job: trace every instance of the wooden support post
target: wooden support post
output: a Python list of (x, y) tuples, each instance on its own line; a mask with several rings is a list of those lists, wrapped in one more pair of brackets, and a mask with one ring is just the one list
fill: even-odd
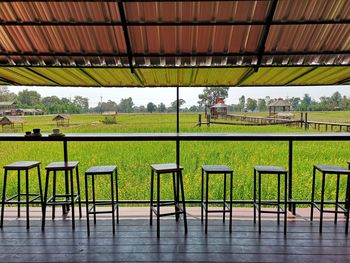
[(202, 119), (202, 115), (200, 114), (198, 114), (198, 126), (201, 127), (202, 120), (200, 119)]
[(306, 111), (305, 114), (305, 119), (304, 124), (305, 130), (308, 129), (308, 115)]

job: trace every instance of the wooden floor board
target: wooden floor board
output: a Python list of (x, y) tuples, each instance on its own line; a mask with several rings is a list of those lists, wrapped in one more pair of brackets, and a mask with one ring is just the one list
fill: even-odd
[(113, 237), (110, 216), (100, 216), (95, 227), (91, 219), (91, 236), (87, 238), (85, 214), (82, 219), (76, 219), (76, 230), (72, 232), (70, 216), (63, 218), (58, 210), (56, 220), (50, 220), (51, 213), (48, 213), (45, 232), (41, 232), (40, 208), (31, 208), (31, 228), (27, 231), (24, 210), (20, 219), (16, 218), (16, 209), (6, 207), (4, 227), (0, 231), (0, 262), (313, 262), (317, 263), (328, 262), (350, 262), (350, 237), (344, 233), (344, 218), (340, 216), (337, 226), (332, 222), (333, 216), (328, 216), (324, 224), (324, 232), (321, 236), (318, 231), (319, 222), (316, 216), (314, 223), (308, 220), (309, 209), (298, 209), (299, 215), (295, 218), (289, 214), (287, 237), (283, 233), (283, 221), (277, 226), (276, 216), (263, 216), (262, 233), (258, 233), (258, 226), (252, 221), (252, 210), (247, 208), (237, 209), (233, 222), (233, 231), (230, 235), (228, 228), (228, 221), (223, 225), (221, 216), (210, 216), (208, 234), (204, 234), (204, 228), (200, 220), (200, 209), (190, 207), (188, 223), (189, 230), (188, 235), (184, 236), (184, 228), (182, 219), (177, 224), (173, 218), (167, 218), (161, 219), (161, 239), (156, 238), (156, 221), (151, 228), (148, 217), (149, 208), (122, 208), (120, 222), (116, 227), (116, 235)]

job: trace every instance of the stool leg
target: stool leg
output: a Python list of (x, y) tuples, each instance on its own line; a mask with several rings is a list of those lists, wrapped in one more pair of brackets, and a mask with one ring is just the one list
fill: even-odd
[(206, 206), (205, 213), (205, 234), (207, 234), (208, 224), (208, 191), (209, 179), (209, 175), (206, 171), (206, 195), (205, 208)]
[(279, 226), (280, 222), (280, 212), (279, 214), (280, 210), (280, 174), (278, 174), (278, 184), (277, 188), (278, 186), (277, 197), (277, 211), (278, 209), (277, 218), (277, 222)]
[[(65, 199), (67, 201), (68, 201), (69, 187), (69, 175), (67, 170), (64, 171), (65, 175), (65, 194), (67, 195)], [(69, 204), (67, 204), (62, 206), (63, 214), (67, 214), (69, 212), (70, 208)]]
[(254, 210), (253, 208), (254, 218), (254, 225), (256, 222), (256, 208), (257, 210), (256, 205), (256, 171), (254, 168), (254, 179), (253, 194), (253, 198), (254, 202), (253, 202), (254, 204), (253, 206)]
[(95, 179), (93, 174), (92, 177), (92, 191), (93, 203), (93, 207), (94, 215), (93, 213), (94, 221), (94, 225), (96, 225), (96, 205), (95, 190)]
[(70, 186), (71, 190), (70, 188), (71, 194), (70, 192), (71, 198), (70, 196), (71, 200), (71, 204), (72, 208), (71, 207), (72, 215), (72, 230), (75, 230), (75, 207), (74, 196), (74, 192), (73, 175), (73, 170), (70, 170)]
[(174, 194), (175, 208), (175, 217), (177, 222), (179, 220), (179, 216), (178, 212), (179, 212), (178, 208), (179, 204), (179, 199), (177, 195), (176, 185), (175, 180), (175, 172), (172, 173), (173, 181), (173, 190)]
[(283, 176), (285, 177), (284, 188), (285, 195), (284, 202), (284, 235), (286, 235), (287, 231), (287, 216), (288, 212), (287, 203), (288, 196), (287, 191), (288, 173), (287, 173)]
[(259, 230), (259, 235), (261, 232), (261, 174), (259, 171), (258, 176), (258, 203), (259, 201), (258, 208), (258, 220), (259, 226), (258, 224)]
[(189, 233), (188, 232), (187, 219), (186, 208), (185, 199), (184, 188), (182, 172), (181, 170), (180, 172), (178, 172), (180, 176), (177, 177), (180, 177), (181, 190), (182, 194), (183, 215), (184, 219), (185, 234)]
[(87, 232), (88, 236), (90, 236), (90, 232), (89, 215), (89, 204), (88, 187), (88, 177), (86, 173), (85, 175), (85, 188), (86, 200), (85, 202), (86, 206), (86, 210), (87, 226)]
[(153, 213), (153, 193), (154, 177), (154, 172), (155, 171), (151, 170), (151, 184), (150, 199), (150, 225), (152, 225)]
[(44, 195), (42, 211), (42, 230), (44, 230), (45, 226), (46, 213), (47, 199), (48, 191), (49, 177), (49, 173), (50, 173), (47, 169), (46, 173), (46, 177), (45, 186)]
[(349, 216), (350, 208), (349, 210), (350, 202), (350, 176), (348, 173), (347, 178), (347, 185), (346, 194), (345, 203), (345, 207), (347, 207), (346, 212), (346, 219), (345, 234), (348, 234), (349, 222)]
[(80, 186), (79, 175), (78, 166), (76, 166), (76, 174), (77, 188), (78, 200), (79, 204), (78, 202), (79, 210), (79, 218), (82, 218), (82, 212), (81, 201)]
[(114, 188), (113, 177), (113, 173), (110, 174), (111, 188), (111, 194), (112, 210), (112, 225), (113, 235), (115, 235), (115, 217), (114, 200)]
[(337, 174), (337, 178), (336, 193), (335, 208), (334, 224), (337, 224), (338, 209), (339, 193), (339, 188), (340, 174)]
[(311, 201), (310, 219), (310, 221), (313, 221), (314, 204), (314, 200), (315, 186), (316, 169), (314, 166), (313, 168), (313, 173), (312, 186)]
[(322, 173), (322, 182), (321, 199), (320, 216), (320, 220), (319, 233), (322, 233), (323, 215), (324, 205), (324, 199), (325, 183), (325, 173)]
[(119, 224), (119, 201), (118, 186), (118, 173), (116, 169), (115, 173), (115, 177), (116, 185), (115, 184), (116, 190), (116, 198), (117, 214), (117, 224)]
[(201, 222), (203, 225), (203, 214), (204, 206), (203, 208), (204, 204), (203, 202), (204, 200), (204, 190), (203, 192), (204, 188), (203, 190), (204, 186), (204, 171), (202, 167), (201, 178)]
[(7, 175), (8, 171), (5, 167), (4, 178), (3, 189), (2, 196), (2, 200), (1, 213), (1, 217), (0, 228), (4, 227), (3, 226), (4, 211), (5, 205), (6, 188), (7, 182)]
[(52, 213), (52, 219), (55, 219), (55, 212), (56, 204), (55, 206), (56, 198), (56, 171), (53, 171), (53, 198)]
[(18, 193), (17, 200), (18, 201), (17, 208), (17, 216), (20, 217), (20, 209), (21, 193), (21, 185), (20, 174), (20, 170), (17, 170), (17, 195)]
[(225, 223), (226, 211), (226, 173), (224, 173), (224, 187), (223, 202), (223, 223)]
[(231, 171), (230, 176), (230, 223), (229, 232), (232, 233), (232, 193), (233, 189), (232, 191), (233, 185), (233, 174)]
[(157, 173), (157, 238), (161, 237), (160, 236), (160, 176), (158, 172)]
[(42, 207), (43, 201), (43, 194), (42, 185), (41, 178), (40, 165), (38, 165), (37, 168), (38, 179), (39, 189), (40, 199), (41, 203), (41, 207)]
[(28, 174), (29, 172), (27, 168), (25, 172), (26, 178), (25, 177), (26, 183), (26, 226), (28, 230), (30, 228), (29, 219), (29, 176)]

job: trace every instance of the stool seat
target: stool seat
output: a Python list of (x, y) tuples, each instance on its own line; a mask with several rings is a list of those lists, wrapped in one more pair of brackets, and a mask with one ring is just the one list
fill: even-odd
[(167, 173), (176, 172), (184, 169), (182, 168), (184, 167), (178, 165), (174, 163), (171, 163), (167, 164), (152, 164), (150, 168), (156, 172), (161, 173)]
[(337, 173), (346, 174), (350, 174), (350, 170), (341, 166), (327, 165), (314, 165), (315, 168), (320, 171), (325, 173), (332, 174), (339, 174)]
[(203, 171), (207, 172), (208, 173), (230, 173), (234, 171), (228, 166), (226, 165), (203, 165), (202, 167)]
[(282, 167), (278, 166), (254, 166), (254, 169), (259, 172), (262, 173), (267, 173), (272, 174), (277, 173), (275, 174), (282, 173), (287, 173), (287, 170)]
[(5, 165), (3, 167), (8, 170), (18, 170), (22, 169), (22, 170), (26, 169), (30, 169), (40, 165), (41, 162), (39, 161), (18, 161), (13, 163)]
[(72, 161), (68, 162), (53, 162), (49, 164), (44, 168), (49, 171), (52, 171), (57, 170), (55, 171), (69, 170), (73, 169), (77, 167), (79, 163), (79, 161)]
[(106, 174), (113, 173), (117, 168), (117, 166), (110, 165), (112, 166), (94, 166), (89, 168), (85, 173), (87, 175), (95, 175)]

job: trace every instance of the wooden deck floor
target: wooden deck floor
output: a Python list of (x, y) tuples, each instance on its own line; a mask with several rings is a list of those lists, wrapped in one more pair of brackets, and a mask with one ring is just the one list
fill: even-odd
[(16, 218), (15, 208), (6, 208), (4, 227), (0, 232), (0, 262), (144, 262), (165, 262), (170, 261), (185, 262), (189, 261), (196, 262), (325, 262), (350, 262), (350, 237), (344, 234), (344, 222), (341, 221), (335, 226), (329, 216), (324, 225), (324, 232), (321, 236), (318, 232), (318, 218), (312, 223), (302, 217), (308, 215), (308, 210), (302, 209), (297, 209), (298, 217), (289, 216), (287, 237), (283, 236), (283, 224), (278, 226), (275, 219), (275, 215), (269, 215), (264, 218), (261, 235), (258, 234), (257, 227), (252, 220), (252, 209), (246, 208), (234, 208), (233, 234), (228, 233), (228, 224), (223, 224), (221, 218), (212, 214), (209, 223), (209, 231), (206, 236), (200, 221), (199, 208), (188, 208), (188, 216), (189, 232), (187, 236), (184, 235), (183, 221), (177, 223), (172, 219), (161, 218), (161, 239), (156, 238), (156, 226), (150, 227), (148, 217), (148, 208), (121, 208), (120, 222), (115, 236), (112, 235), (110, 219), (106, 216), (99, 217), (96, 227), (92, 225), (90, 238), (87, 237), (85, 216), (80, 220), (76, 220), (76, 230), (72, 232), (70, 217), (63, 218), (59, 215), (55, 221), (48, 218), (45, 233), (40, 230), (40, 209), (31, 207), (31, 228), (27, 231), (25, 227), (25, 213), (21, 219)]

